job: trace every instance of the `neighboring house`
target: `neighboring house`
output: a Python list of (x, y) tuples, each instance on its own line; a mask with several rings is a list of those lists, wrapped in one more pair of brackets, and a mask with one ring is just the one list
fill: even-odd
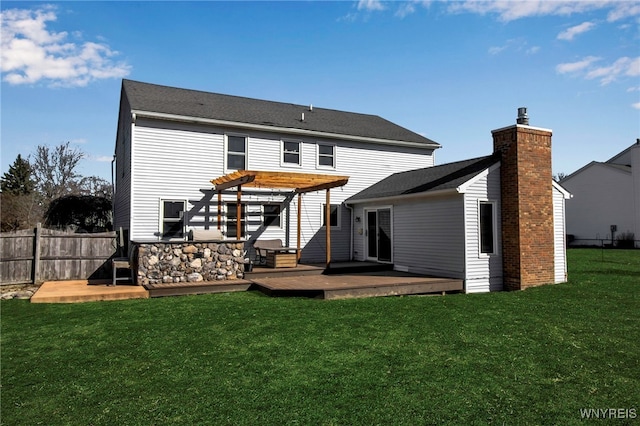
[(636, 143), (605, 162), (593, 161), (563, 179), (560, 183), (574, 196), (567, 204), (567, 232), (571, 245), (598, 245), (615, 243), (617, 239), (640, 240), (640, 139)]
[[(221, 222), (217, 218), (217, 194), (213, 191), (211, 180), (238, 170), (276, 171), (349, 176), (348, 184), (331, 191), (330, 211), (332, 257), (334, 261), (350, 260), (351, 216), (343, 201), (363, 189), (395, 172), (434, 165), (433, 152), (440, 144), (377, 116), (203, 92), (124, 80), (122, 86), (115, 155), (114, 226), (123, 228), (132, 241), (184, 239), (190, 229), (220, 228), (226, 238), (236, 238), (237, 209), (235, 189), (224, 192)], [(287, 246), (296, 244), (297, 200), (290, 191), (242, 188), (241, 238), (281, 238)], [(324, 212), (325, 194), (320, 191), (305, 194), (302, 206), (301, 232), (302, 262), (323, 262), (325, 254)]]
[[(464, 279), (466, 293), (525, 288), (543, 284), (566, 281), (564, 202), (570, 195), (551, 177), (551, 131), (529, 126), (525, 108), (516, 125), (493, 131), (493, 155), (434, 167), (433, 152), (440, 144), (376, 116), (188, 90), (123, 80), (115, 155), (114, 225), (126, 230), (131, 241), (184, 240), (189, 230), (219, 228), (227, 239), (248, 239), (247, 250), (255, 239), (281, 238), (288, 247), (300, 240), (303, 262), (324, 262), (327, 236), (331, 238), (329, 255), (332, 261), (366, 260), (392, 264), (396, 270)], [(324, 229), (327, 197), (321, 191), (304, 193), (304, 198), (297, 198), (295, 191), (265, 187), (238, 188), (221, 182), (250, 182), (255, 187), (261, 172), (315, 174), (348, 182), (332, 189), (328, 217), (331, 233)]]
[(495, 154), (489, 156), (395, 174), (349, 198), (346, 202), (354, 207), (355, 222), (353, 251), (355, 260), (374, 260), (392, 262), (396, 269), (414, 273), (464, 279), (466, 293), (525, 288), (532, 285), (566, 282), (566, 253), (564, 239), (564, 201), (570, 194), (551, 179), (550, 131), (521, 125), (494, 131)]

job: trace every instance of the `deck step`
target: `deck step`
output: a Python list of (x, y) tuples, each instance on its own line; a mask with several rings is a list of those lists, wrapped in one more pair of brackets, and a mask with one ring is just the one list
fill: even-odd
[(252, 282), (247, 280), (229, 280), (221, 282), (176, 283), (160, 284), (151, 284), (143, 286), (149, 293), (149, 297), (179, 296), (184, 295), (207, 294), (246, 291), (251, 287)]
[(365, 262), (349, 262), (351, 263), (338, 264), (324, 270), (324, 275), (347, 274), (368, 273), (388, 271), (393, 271), (393, 264)]

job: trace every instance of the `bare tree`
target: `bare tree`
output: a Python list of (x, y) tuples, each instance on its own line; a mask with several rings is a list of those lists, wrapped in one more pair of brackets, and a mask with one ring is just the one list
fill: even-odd
[(77, 195), (88, 195), (98, 197), (102, 197), (110, 199), (112, 198), (112, 186), (109, 182), (102, 178), (95, 176), (90, 176), (88, 177), (83, 177), (79, 180), (78, 185), (76, 192)]
[(38, 192), (40, 192), (47, 202), (68, 194), (77, 186), (80, 175), (76, 171), (77, 164), (85, 157), (84, 152), (78, 148), (74, 148), (70, 147), (70, 141), (57, 146), (52, 149), (46, 145), (38, 145), (34, 154), (30, 161)]
[(553, 179), (557, 182), (559, 182), (568, 176), (565, 173), (561, 172), (558, 173), (553, 175)]
[(0, 203), (1, 207), (0, 214), (0, 231), (5, 232), (13, 231), (30, 228), (40, 221), (43, 216), (44, 212), (37, 193), (33, 192), (28, 194), (16, 194), (9, 192), (2, 192), (0, 195)]

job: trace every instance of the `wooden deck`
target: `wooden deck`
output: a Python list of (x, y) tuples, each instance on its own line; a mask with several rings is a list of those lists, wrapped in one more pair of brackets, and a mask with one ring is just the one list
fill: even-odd
[(149, 292), (141, 286), (133, 285), (124, 285), (110, 286), (111, 280), (94, 281), (82, 280), (72, 280), (68, 281), (55, 281), (44, 282), (31, 298), (31, 303), (72, 303), (94, 301), (121, 300), (132, 299), (149, 298)]
[(335, 299), (434, 293), (458, 292), (463, 290), (463, 280), (420, 276), (392, 270), (390, 265), (361, 262), (333, 264), (331, 270), (325, 270), (324, 265), (299, 265), (295, 268), (270, 268), (256, 267), (242, 279), (209, 282), (154, 284), (143, 287), (129, 284), (109, 286), (110, 280), (89, 282), (85, 280), (52, 282), (45, 282), (31, 299), (32, 303), (67, 303), (104, 300), (119, 300), (135, 298), (142, 298), (258, 290), (271, 296), (290, 296)]
[(336, 299), (406, 295), (436, 293), (457, 292), (463, 290), (463, 280), (420, 276), (394, 271), (382, 271), (378, 272), (368, 272), (341, 274), (320, 275), (301, 279), (295, 276), (275, 278), (265, 278), (253, 280), (256, 288), (271, 296), (291, 296), (312, 297), (326, 299)]

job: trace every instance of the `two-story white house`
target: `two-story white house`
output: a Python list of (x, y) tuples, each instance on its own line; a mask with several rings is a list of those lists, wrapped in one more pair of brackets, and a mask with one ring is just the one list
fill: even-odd
[(611, 244), (632, 247), (639, 244), (633, 240), (640, 240), (640, 138), (634, 144), (604, 162), (593, 161), (561, 180), (561, 184), (573, 194), (573, 198), (567, 204), (567, 232), (570, 236), (570, 243), (577, 246)]
[(393, 265), (396, 270), (463, 280), (465, 293), (524, 288), (566, 281), (565, 202), (571, 195), (551, 179), (551, 130), (529, 126), (526, 108), (519, 109), (518, 123), (492, 131), (493, 152), (485, 157), (434, 166), (434, 152), (440, 144), (377, 116), (210, 93), (123, 80), (115, 154), (114, 226), (126, 230), (129, 240), (138, 242), (186, 240), (189, 230), (219, 229), (227, 240), (241, 240), (249, 251), (254, 240), (281, 239), (286, 247), (300, 246), (302, 262), (371, 261)]
[[(124, 229), (131, 241), (184, 239), (190, 230), (220, 228), (225, 238), (236, 238), (238, 210), (235, 188), (224, 192), (220, 222), (217, 213), (217, 196), (210, 181), (238, 170), (277, 171), (342, 176), (348, 177), (348, 184), (332, 190), (330, 204), (331, 256), (334, 261), (350, 260), (352, 214), (344, 200), (395, 172), (432, 166), (438, 143), (377, 116), (218, 94), (123, 80), (115, 152), (114, 227)], [(295, 245), (297, 234), (297, 198), (291, 190), (254, 188), (242, 190), (240, 237), (253, 241), (257, 239), (280, 238), (289, 245)], [(303, 262), (323, 262), (325, 254), (324, 209), (326, 202), (325, 193), (319, 191), (304, 194), (300, 227)]]

